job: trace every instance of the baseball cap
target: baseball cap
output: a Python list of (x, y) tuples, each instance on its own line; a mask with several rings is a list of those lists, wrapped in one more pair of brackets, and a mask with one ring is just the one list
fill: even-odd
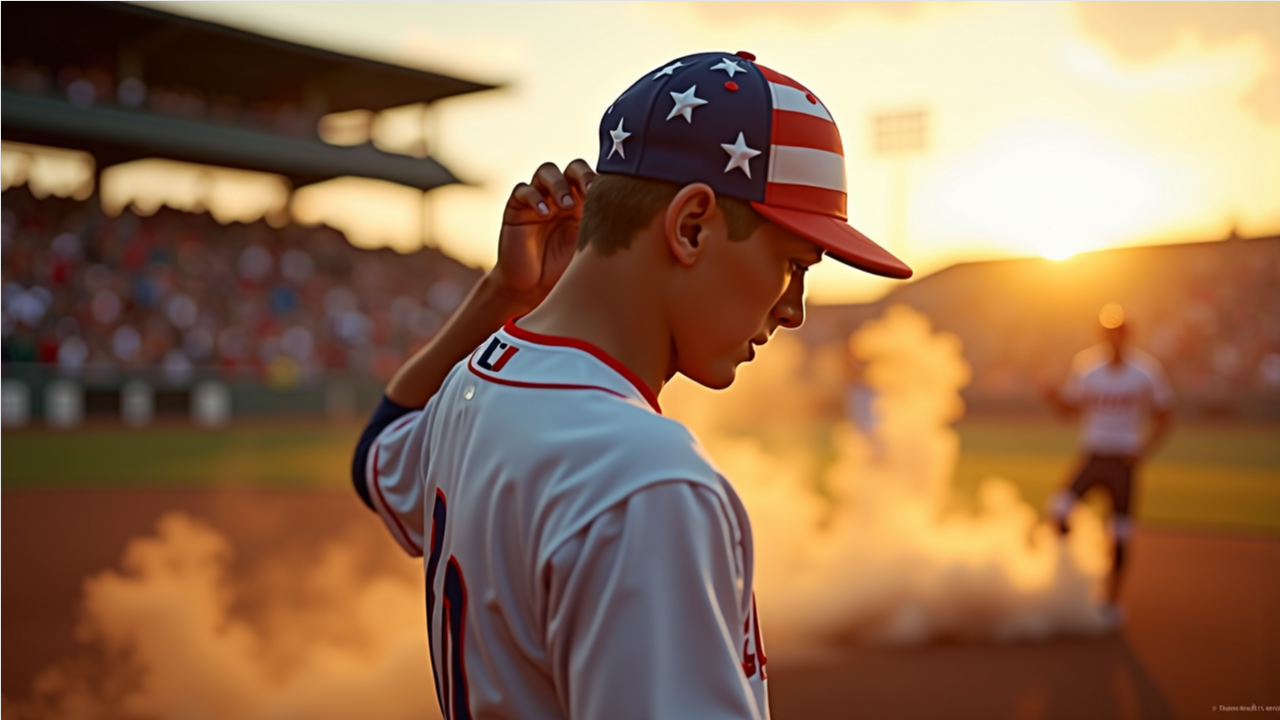
[(848, 223), (844, 157), (839, 131), (827, 108), (803, 84), (757, 63), (753, 54), (712, 52), (685, 56), (653, 70), (635, 82), (605, 111), (599, 127), (600, 151), (596, 171), (683, 184), (702, 181), (718, 194), (744, 200), (769, 220), (821, 246), (831, 256), (860, 270), (901, 280), (912, 276), (911, 268)]

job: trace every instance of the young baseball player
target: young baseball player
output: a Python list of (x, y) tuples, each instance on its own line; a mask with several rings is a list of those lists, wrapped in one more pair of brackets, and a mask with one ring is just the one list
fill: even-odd
[[(1104, 307), (1099, 318), (1105, 342), (1077, 355), (1061, 391), (1049, 384), (1042, 389), (1048, 401), (1064, 414), (1081, 416), (1080, 445), (1083, 458), (1073, 481), (1052, 498), (1050, 511), (1059, 532), (1065, 535), (1069, 530), (1067, 519), (1073, 504), (1095, 485), (1105, 489), (1113, 502), (1113, 566), (1107, 581), (1107, 604), (1103, 607), (1105, 620), (1114, 625), (1122, 621), (1117, 604), (1127, 545), (1132, 535), (1131, 504), (1135, 471), (1139, 462), (1150, 456), (1168, 432), (1172, 403), (1172, 392), (1159, 361), (1129, 345), (1123, 311), (1117, 304)], [(1144, 429), (1149, 417), (1152, 422), (1144, 437)]]
[(798, 82), (759, 65), (751, 54), (706, 53), (681, 58), (644, 75), (604, 111), (596, 175), (581, 159), (561, 171), (549, 162), (513, 191), (505, 209), (496, 263), (434, 340), (398, 371), (359, 443), (352, 467), (357, 490), (407, 553), (425, 558), (428, 633), (437, 694), (445, 718), (760, 718), (768, 716), (766, 659), (753, 594), (753, 550), (750, 524), (735, 490), (683, 425), (662, 416), (658, 394), (677, 372), (711, 388), (725, 388), (778, 327), (797, 328), (803, 320), (804, 272), (826, 254), (868, 272), (902, 278), (912, 271), (845, 222), (844, 162), (838, 130), (824, 106)]

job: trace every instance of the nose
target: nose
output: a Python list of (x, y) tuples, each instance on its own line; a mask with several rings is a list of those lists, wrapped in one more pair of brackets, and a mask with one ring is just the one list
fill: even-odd
[(804, 287), (803, 278), (794, 278), (789, 284), (787, 289), (773, 309), (772, 314), (780, 326), (790, 329), (800, 328), (804, 320)]

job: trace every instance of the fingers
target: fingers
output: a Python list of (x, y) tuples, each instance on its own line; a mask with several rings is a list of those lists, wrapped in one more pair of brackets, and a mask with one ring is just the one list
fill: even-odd
[(574, 189), (580, 197), (585, 197), (590, 184), (595, 180), (596, 174), (587, 162), (581, 159), (576, 159), (569, 164), (565, 171), (565, 175)]
[(556, 164), (548, 162), (540, 166), (529, 183), (519, 183), (513, 190), (507, 206), (509, 210), (519, 211), (530, 210), (545, 219), (560, 210), (570, 210), (576, 207), (586, 196), (589, 187), (597, 175), (583, 159), (576, 159), (562, 172)]
[(559, 168), (554, 163), (546, 162), (537, 169), (531, 183), (537, 188), (553, 203), (561, 209), (568, 209), (573, 207), (575, 203), (571, 185)]
[(531, 210), (540, 216), (545, 217), (550, 215), (551, 211), (540, 191), (527, 183), (519, 183), (513, 190), (507, 206), (508, 210)]

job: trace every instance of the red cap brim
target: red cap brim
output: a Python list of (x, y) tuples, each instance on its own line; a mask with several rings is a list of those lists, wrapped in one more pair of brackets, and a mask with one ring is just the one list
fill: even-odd
[(907, 265), (844, 221), (830, 216), (751, 202), (752, 207), (768, 219), (821, 246), (836, 259), (865, 272), (896, 279), (908, 279), (914, 273)]

